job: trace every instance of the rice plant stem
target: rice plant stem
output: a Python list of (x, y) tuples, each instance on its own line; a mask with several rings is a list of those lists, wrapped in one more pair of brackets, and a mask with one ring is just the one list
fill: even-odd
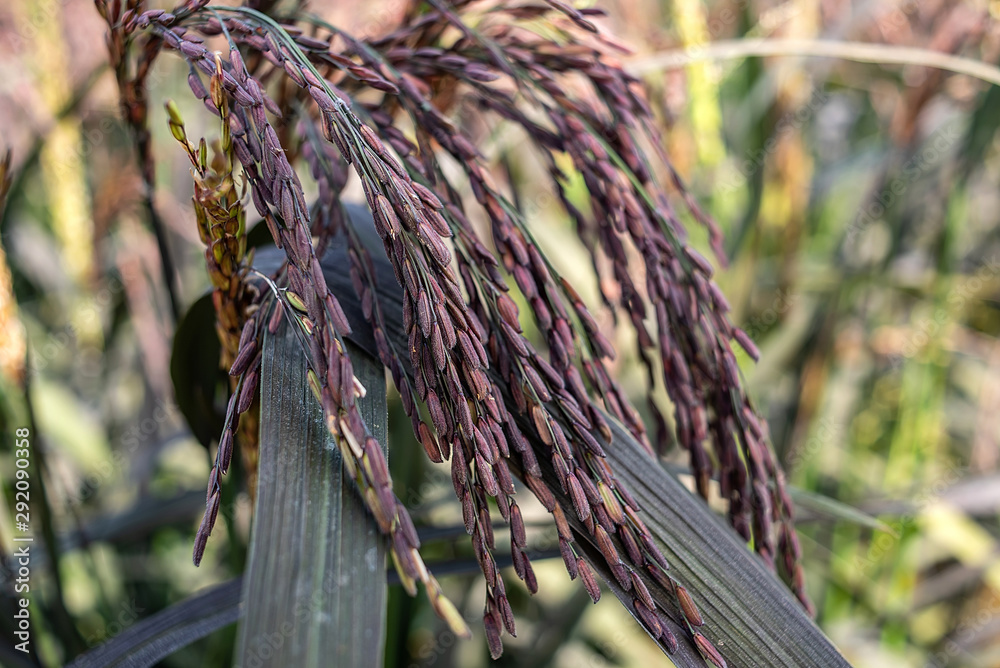
[(650, 56), (632, 60), (626, 64), (626, 70), (633, 74), (641, 74), (667, 69), (676, 69), (698, 62), (772, 56), (799, 56), (833, 58), (867, 63), (912, 65), (930, 67), (977, 78), (995, 85), (1000, 85), (1000, 68), (984, 62), (928, 49), (880, 44), (831, 40), (785, 39), (742, 39), (719, 41), (692, 48), (663, 51)]

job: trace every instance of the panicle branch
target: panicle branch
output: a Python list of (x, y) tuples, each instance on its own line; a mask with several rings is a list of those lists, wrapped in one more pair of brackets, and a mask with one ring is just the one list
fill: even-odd
[[(616, 349), (573, 285), (559, 273), (531, 237), (531, 216), (496, 183), (473, 139), (448, 116), (451, 105), (467, 104), (520, 126), (546, 165), (551, 191), (575, 226), (603, 286), (602, 300), (616, 318), (627, 315), (649, 377), (648, 406), (657, 426), (656, 443), (665, 449), (670, 428), (651, 392), (662, 381), (673, 404), (673, 432), (690, 457), (699, 492), (706, 497), (716, 472), (735, 528), (772, 564), (777, 554), (804, 603), (799, 551), (783, 477), (768, 444), (766, 427), (742, 389), (732, 341), (756, 359), (754, 343), (728, 320), (726, 299), (712, 280), (713, 265), (692, 248), (665, 185), (680, 193), (685, 212), (707, 228), (716, 259), (724, 264), (720, 231), (695, 203), (671, 165), (641, 85), (613, 59), (620, 49), (591, 22), (601, 12), (552, 1), (536, 6), (495, 4), (471, 26), (462, 16), (469, 3), (430, 1), (428, 11), (407, 13), (404, 23), (382, 38), (363, 41), (312, 18), (310, 33), (252, 10), (190, 1), (174, 12), (125, 12), (124, 35), (141, 29), (191, 63), (190, 90), (223, 120), (223, 140), (211, 166), (205, 145), (188, 144), (181, 121), (171, 113), (171, 128), (189, 153), (195, 171), (195, 204), (210, 274), (223, 304), (246, 279), (244, 187), (288, 262), (278, 276), (262, 282), (258, 303), (273, 309), (266, 322), (256, 313), (239, 327), (220, 308), (220, 330), (236, 382), (194, 556), (199, 560), (218, 511), (218, 477), (228, 469), (234, 420), (249, 407), (256, 389), (260, 334), (289, 319), (310, 363), (309, 382), (350, 474), (389, 542), (394, 563), (409, 592), (422, 580), (438, 613), (463, 635), (468, 629), (423, 563), (412, 520), (393, 492), (384, 456), (357, 411), (355, 400), (362, 392), (341, 342), (351, 329), (336, 297), (328, 291), (318, 258), (334, 233), (348, 237), (351, 276), (384, 364), (390, 369), (416, 436), (433, 462), (450, 461), (452, 480), (487, 585), (484, 618), (491, 654), (500, 655), (502, 630), (514, 634), (514, 619), (496, 561), (491, 503), (508, 524), (514, 569), (532, 593), (537, 587), (512, 476), (517, 475), (553, 516), (566, 569), (596, 600), (601, 593), (577, 540), (594, 546), (619, 587), (631, 596), (634, 615), (668, 650), (678, 645), (662, 618), (679, 619), (707, 661), (726, 665), (705, 634), (695, 595), (675, 580), (628, 490), (618, 483), (603, 454), (612, 437), (604, 410), (650, 448), (642, 420), (611, 372)], [(351, 168), (360, 182), (403, 297), (406, 355), (389, 344), (368, 250), (338, 200)], [(290, 151), (299, 151), (319, 189), (317, 202), (309, 207)], [(545, 341), (541, 350), (524, 334), (518, 294)], [(582, 179), (589, 197), (583, 209), (570, 201), (568, 185), (574, 175)], [(675, 606), (669, 611), (648, 592), (653, 581), (671, 591)], [(208, 52), (203, 40), (221, 35), (229, 42), (228, 58)], [(448, 155), (461, 169), (459, 180), (441, 164)], [(239, 161), (246, 185), (236, 189), (232, 168)], [(543, 35), (527, 26), (542, 18), (551, 29)], [(483, 238), (472, 220), (486, 218), (489, 236)], [(451, 25), (460, 36), (442, 42), (442, 27)], [(291, 127), (300, 143), (278, 140)], [(412, 132), (401, 130), (401, 116), (411, 121)]]

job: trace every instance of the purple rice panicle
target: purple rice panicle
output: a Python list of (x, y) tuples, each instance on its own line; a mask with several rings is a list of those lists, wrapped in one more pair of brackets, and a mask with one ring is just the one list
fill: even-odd
[[(221, 345), (220, 365), (229, 372), (231, 395), (215, 463), (209, 477), (208, 510), (213, 506), (212, 497), (220, 493), (218, 478), (228, 472), (238, 428), (240, 449), (251, 497), (255, 493), (258, 457), (256, 412), (250, 410), (256, 396), (261, 358), (257, 312), (261, 305), (259, 289), (248, 279), (252, 265), (252, 253), (247, 254), (245, 188), (237, 187), (234, 176), (235, 158), (228, 98), (223, 91), (223, 71), (221, 59), (216, 53), (216, 71), (210, 78), (210, 100), (221, 120), (221, 138), (213, 145), (211, 162), (207, 142), (203, 139), (196, 145), (189, 142), (178, 107), (172, 101), (166, 104), (171, 133), (184, 149), (191, 163), (194, 186), (193, 202), (200, 239), (206, 245), (205, 258), (208, 274), (213, 287), (212, 298), (216, 313), (216, 331)], [(196, 541), (196, 563), (200, 561), (201, 553), (212, 524), (210, 511), (204, 519)]]
[[(554, 517), (566, 568), (596, 600), (601, 593), (570, 526), (581, 526), (621, 588), (632, 595), (634, 615), (668, 650), (678, 644), (661, 618), (679, 618), (706, 661), (726, 663), (699, 629), (705, 623), (689, 591), (672, 577), (628, 490), (618, 484), (603, 455), (611, 435), (599, 404), (648, 446), (643, 422), (608, 369), (615, 350), (572, 285), (558, 274), (535, 244), (522, 212), (503, 195), (470, 137), (447, 116), (448, 106), (466, 100), (522, 127), (548, 164), (552, 190), (576, 226), (597, 270), (609, 261), (618, 298), (601, 293), (614, 315), (628, 314), (651, 385), (660, 376), (672, 401), (677, 439), (689, 451), (698, 489), (704, 496), (717, 469), (732, 524), (771, 564), (778, 553), (797, 593), (806, 604), (788, 491), (768, 443), (766, 428), (742, 389), (731, 340), (757, 358), (750, 338), (729, 322), (725, 299), (712, 280), (712, 265), (686, 244), (685, 228), (669, 202), (663, 180), (679, 193), (690, 216), (707, 227), (718, 261), (723, 262), (719, 229), (698, 208), (669, 161), (640, 83), (612, 59), (619, 48), (590, 22), (600, 10), (578, 10), (558, 1), (529, 6), (478, 3), (475, 29), (462, 20), (468, 2), (432, 3), (428, 12), (407, 11), (403, 24), (379, 40), (359, 41), (329, 25), (326, 40), (246, 8), (214, 7), (193, 0), (172, 13), (98, 0), (118, 22), (111, 39), (124, 54), (134, 31), (145, 32), (145, 63), (164, 45), (192, 64), (191, 91), (222, 119), (258, 210), (288, 261), (277, 283), (262, 292), (261, 303), (276, 302), (268, 330), (289, 318), (310, 362), (309, 381), (350, 472), (388, 541), (401, 579), (410, 592), (423, 580), (436, 611), (461, 635), (468, 629), (420, 558), (415, 530), (405, 509), (393, 494), (384, 458), (353, 403), (362, 392), (341, 342), (350, 327), (316, 260), (330, 235), (343, 228), (348, 236), (352, 278), (384, 364), (391, 370), (415, 433), (432, 461), (450, 460), (453, 483), (488, 587), (484, 618), (491, 655), (500, 655), (502, 630), (514, 634), (514, 620), (495, 558), (490, 498), (508, 523), (515, 571), (533, 593), (537, 589), (511, 473), (517, 474)], [(338, 202), (350, 165), (361, 180), (380, 237), (404, 294), (403, 316), (409, 339), (408, 360), (388, 344), (370, 257)], [(260, 325), (252, 318), (231, 358), (239, 386), (227, 413), (227, 435), (255, 392)], [(281, 126), (267, 115), (300, 129), (301, 155), (320, 187), (318, 202), (310, 209), (292, 163), (299, 146), (278, 140)], [(506, 277), (516, 284), (547, 344), (543, 354), (526, 337)], [(224, 460), (217, 460), (195, 552), (198, 561), (218, 512), (218, 479)], [(561, 155), (568, 156), (589, 192), (588, 211), (569, 203)], [(438, 160), (443, 153), (456, 160), (475, 197), (470, 211)], [(673, 594), (677, 611), (660, 609), (645, 583), (657, 582)], [(227, 60), (209, 53), (202, 42), (221, 34), (231, 43)], [(521, 25), (545, 17), (560, 41), (540, 36)], [(650, 396), (661, 449), (669, 426)], [(482, 214), (489, 220), (490, 239), (481, 239), (470, 220)], [(641, 257), (645, 280), (637, 281), (627, 269), (633, 253)], [(412, 120), (412, 136), (398, 129), (398, 111)], [(461, 35), (442, 44), (442, 26), (451, 24)], [(369, 102), (371, 90), (383, 93), (381, 102)], [(198, 70), (212, 79), (207, 91)], [(646, 328), (653, 310), (656, 332)], [(571, 500), (560, 506), (555, 491)]]
[[(456, 199), (450, 199), (442, 211), (455, 232), (457, 256), (470, 301), (484, 328), (492, 329), (489, 340), (490, 359), (510, 383), (519, 412), (531, 415), (539, 440), (553, 448), (552, 457), (560, 489), (574, 500), (572, 509), (593, 535), (621, 587), (646, 593), (635, 601), (643, 610), (637, 615), (668, 647), (677, 642), (660, 623), (652, 624), (656, 608), (636, 570), (652, 570), (661, 582), (674, 583), (664, 572), (666, 564), (635, 512), (635, 506), (624, 490), (618, 492), (613, 476), (604, 462), (600, 443), (590, 434), (594, 427), (563, 385), (562, 376), (540, 357), (521, 333), (516, 305), (506, 294), (506, 286), (496, 273), (496, 260), (477, 240)], [(534, 461), (523, 466), (522, 477), (556, 518), (564, 560), (572, 578), (583, 568), (585, 584), (593, 577), (571, 543), (573, 537), (562, 508), (557, 506)], [(398, 85), (402, 104), (412, 112), (418, 135), (428, 127), (436, 129), (435, 137), (447, 150), (469, 144), (462, 135), (433, 118), (422, 117), (420, 111), (430, 109), (428, 101), (415, 92), (408, 81), (395, 82), (392, 74), (383, 69), (382, 74)], [(391, 131), (391, 118), (376, 110), (371, 114), (383, 134), (391, 136), (393, 147), (407, 159), (417, 155), (417, 147)], [(510, 206), (493, 194), (495, 189), (484, 182), (483, 169), (474, 155), (465, 155), (464, 165), (471, 168), (470, 179), (493, 197), (485, 206), (506, 210)], [(448, 188), (432, 153), (423, 153), (423, 165), (406, 160), (415, 173), (432, 175), (446, 192)], [(553, 393), (562, 393), (556, 403), (563, 406), (561, 417), (568, 418), (573, 430), (566, 432), (550, 411)], [(514, 565), (523, 580), (523, 546), (517, 544), (518, 531), (512, 527)], [(471, 519), (476, 509), (468, 503), (468, 494), (459, 491), (470, 532), (476, 533)], [(549, 267), (540, 257), (532, 245), (538, 274), (548, 277)], [(493, 650), (498, 647), (488, 607), (486, 625)], [(626, 559), (622, 559), (609, 534), (617, 534), (625, 547)], [(601, 416), (582, 389), (579, 393), (595, 416)], [(383, 63), (369, 53), (368, 66), (377, 67)], [(550, 278), (545, 288), (552, 294), (557, 292)], [(635, 523), (627, 523), (622, 508), (626, 508)], [(583, 304), (577, 295), (573, 304), (580, 310)], [(640, 541), (652, 557), (643, 556)], [(599, 596), (599, 590), (587, 586), (592, 595)], [(576, 341), (576, 332), (568, 327), (572, 341)], [(508, 264), (513, 264), (512, 254), (507, 254)], [(344, 36), (355, 47), (361, 46)], [(518, 429), (508, 417), (510, 427)]]
[[(497, 459), (497, 450), (506, 458), (510, 452), (502, 449), (506, 447), (503, 428), (496, 420), (498, 414), (509, 425), (508, 430), (516, 428), (506, 415), (498, 412), (504, 407), (492, 397), (500, 395), (494, 386), (484, 385), (485, 375), (470, 370), (468, 364), (462, 363), (462, 373), (467, 384), (463, 387), (455, 378), (456, 374), (449, 366), (450, 360), (441, 361), (441, 342), (453, 347), (461, 340), (464, 345), (458, 347), (458, 351), (474, 357), (486, 367), (484, 352), (474, 350), (477, 342), (481, 348), (481, 333), (469, 329), (459, 320), (457, 327), (448, 314), (441, 314), (442, 336), (436, 337), (434, 331), (439, 322), (430, 322), (439, 315), (428, 311), (429, 297), (422, 296), (420, 288), (410, 288), (416, 280), (429, 281), (430, 288), (423, 295), (435, 294), (434, 304), (447, 303), (447, 308), (460, 314), (464, 304), (456, 286), (452, 285), (448, 299), (444, 299), (443, 291), (434, 289), (433, 279), (423, 276), (415, 279), (406, 274), (407, 265), (403, 264), (401, 284), (410, 291), (409, 310), (411, 314), (409, 325), (411, 334), (411, 364), (421, 370), (416, 379), (417, 391), (426, 402), (436, 427), (435, 434), (445, 433), (452, 442), (453, 460), (453, 479), (462, 499), (468, 528), (473, 535), (473, 543), (490, 587), (487, 599), (486, 619), (499, 620), (508, 632), (514, 632), (513, 619), (496, 565), (490, 551), (493, 546), (492, 530), (485, 500), (490, 496), (496, 496), (502, 515), (509, 516), (513, 513), (515, 523), (520, 519), (520, 512), (508, 496), (513, 490), (511, 478), (503, 458)], [(393, 244), (395, 230), (405, 234), (407, 230), (400, 226), (384, 195), (377, 193), (371, 202), (381, 232), (391, 253), (413, 259), (422, 270), (427, 268), (427, 257), (405, 256), (410, 250)], [(462, 401), (447, 402), (434, 393), (434, 367), (450, 385), (453, 396), (462, 397), (464, 392), (477, 392), (476, 398), (485, 400), (487, 406), (476, 404), (476, 413), (482, 415), (473, 426), (470, 420), (471, 413), (464, 409)], [(524, 533), (514, 530), (513, 535), (513, 554), (519, 572), (529, 583), (529, 588), (534, 589), (534, 578), (524, 552), (523, 539), (517, 540)], [(429, 207), (440, 207), (435, 195), (423, 185), (415, 184), (412, 188)], [(612, 566), (624, 586), (631, 586), (631, 580), (616, 555)], [(582, 507), (582, 489), (573, 474), (569, 474), (570, 489), (577, 490), (578, 508)], [(565, 522), (559, 522), (562, 527), (564, 551), (568, 552), (570, 533)], [(429, 430), (416, 424), (421, 440), (427, 444), (433, 437)], [(427, 334), (423, 331), (425, 341), (421, 351), (417, 326), (422, 330), (430, 329), (430, 346), (426, 346)], [(440, 221), (433, 218), (434, 208), (430, 208), (430, 214), (437, 224), (436, 232), (448, 233), (448, 228)], [(428, 230), (418, 228), (417, 240), (427, 243), (425, 238), (431, 238)], [(491, 648), (496, 654), (499, 647), (499, 637), (490, 632)], [(613, 487), (613, 478), (606, 472), (605, 477), (611, 486), (598, 479), (598, 485), (604, 485), (610, 494)], [(562, 434), (556, 424), (547, 428), (550, 433), (549, 440)], [(514, 305), (508, 299), (507, 319), (516, 323), (516, 314), (511, 315), (509, 308)], [(487, 630), (497, 631), (502, 625), (487, 622)], [(453, 424), (460, 428), (454, 433), (448, 433)], [(447, 410), (442, 418), (439, 407), (443, 405)], [(613, 532), (613, 525), (609, 519), (604, 521)], [(566, 562), (575, 566), (576, 560), (570, 557)], [(484, 434), (490, 435), (495, 442), (490, 442)], [(433, 458), (434, 447), (427, 447)], [(591, 436), (592, 447), (599, 448)], [(471, 434), (476, 440), (472, 443), (467, 434)], [(507, 302), (501, 300), (497, 303), (504, 306)], [(515, 442), (524, 444), (523, 437)], [(588, 484), (588, 490), (598, 488)], [(458, 330), (449, 334), (450, 327)], [(418, 359), (418, 353), (422, 353), (422, 359)], [(490, 393), (483, 396), (484, 389)], [(274, 61), (281, 62), (276, 55)], [(370, 199), (372, 189), (368, 188)], [(599, 499), (594, 493), (595, 502)]]
[[(344, 457), (345, 468), (361, 489), (363, 498), (390, 542), (390, 552), (406, 590), (415, 594), (417, 581), (423, 581), (434, 609), (458, 635), (469, 636), (466, 624), (421, 560), (416, 532), (405, 508), (393, 494), (385, 459), (377, 442), (371, 436), (354, 402), (365, 391), (356, 378), (340, 337), (351, 330), (337, 300), (328, 290), (310, 238), (311, 222), (299, 179), (286, 157), (264, 109), (276, 114), (281, 112), (263, 90), (263, 85), (244, 68), (242, 57), (234, 45), (221, 84), (236, 106), (231, 121), (235, 155), (241, 160), (258, 212), (263, 216), (276, 241), (289, 258), (284, 274), (288, 287), (274, 295), (282, 302), (282, 312), (293, 319), (310, 357), (309, 383), (324, 411), (326, 423)], [(365, 159), (384, 176), (388, 169), (363, 141), (367, 131), (345, 107), (338, 109), (323, 85), (313, 86), (327, 115), (329, 136), (347, 129), (343, 144), (357, 151), (350, 157)], [(149, 27), (194, 66), (209, 75), (214, 61), (199, 39), (189, 39), (184, 28), (160, 20)], [(285, 30), (267, 24), (268, 18), (258, 15), (265, 23), (275, 59), (286, 56), (283, 65), (291, 81), (306, 83), (293, 55), (297, 50)], [(206, 21), (202, 32), (253, 33), (247, 22), (232, 18), (225, 27), (215, 18)], [(218, 495), (211, 497), (205, 523), (195, 546), (199, 557), (218, 510)], [(190, 80), (196, 96), (205, 92), (197, 80)], [(273, 317), (268, 326), (278, 326)]]
[[(536, 366), (541, 359), (521, 334), (515, 306), (492, 271), (495, 263), (480, 242), (475, 265), (468, 253), (475, 237), (454, 201), (447, 210), (428, 187), (408, 181), (408, 174), (399, 169), (377, 172), (378, 179), (365, 172), (381, 167), (365, 150), (394, 165), (380, 138), (357, 126), (366, 146), (349, 146), (346, 157), (354, 163), (366, 189), (376, 222), (407, 298), (405, 316), (410, 332), (411, 363), (418, 371), (415, 384), (419, 395), (428, 405), (437, 433), (450, 437), (454, 480), (479, 561), (489, 584), (485, 616), (492, 654), (500, 652), (499, 628), (514, 632), (513, 619), (492, 553), (493, 541), (486, 498), (496, 497), (503, 516), (510, 516), (512, 485), (507, 463), (506, 435), (523, 444), (511, 430), (517, 429), (484, 372), (490, 363), (475, 347), (489, 341), (490, 358), (503, 365), (517, 353), (523, 364), (511, 372), (512, 384), (531, 393), (532, 404), (515, 400), (520, 411), (530, 411), (540, 439), (554, 449), (552, 457), (560, 488), (572, 496), (576, 513), (593, 534), (619, 584), (626, 589), (646, 590), (635, 570), (648, 565), (666, 581), (673, 581), (659, 570), (665, 563), (643, 526), (638, 542), (632, 534), (634, 523), (627, 523), (621, 510), (622, 502), (635, 511), (626, 491), (616, 489), (614, 479), (603, 460), (601, 447), (581, 422), (571, 422), (582, 435), (570, 441), (544, 405), (563, 382), (553, 367)], [(435, 246), (434, 239), (450, 234), (453, 226), (463, 232), (459, 264), (471, 305), (479, 317), (471, 317), (448, 265), (451, 255)], [(550, 502), (559, 529), (566, 565), (575, 578), (581, 562), (571, 545), (572, 537), (561, 508)], [(647, 594), (635, 599), (639, 617), (656, 637), (670, 633), (653, 622), (656, 608)], [(627, 556), (637, 563), (624, 563), (608, 533), (620, 533), (626, 546), (642, 542), (655, 556), (640, 554), (638, 549)], [(291, 54), (268, 45), (271, 63), (293, 73), (309, 71), (289, 62)], [(479, 173), (476, 181), (489, 196), (487, 209), (492, 213), (509, 207)], [(462, 135), (452, 130), (452, 151), (471, 161), (474, 157)], [(516, 531), (511, 533), (515, 563), (522, 562), (523, 577), (530, 580), (524, 565), (528, 563)], [(532, 269), (545, 280), (547, 293), (557, 294), (544, 262), (537, 258)], [(544, 500), (552, 497), (541, 478), (528, 476), (529, 487)], [(328, 114), (324, 114), (324, 132), (341, 145), (345, 143)], [(564, 307), (561, 311), (569, 345), (578, 340)], [(452, 402), (433, 393), (439, 380), (450, 392)], [(456, 313), (439, 316), (429, 307), (443, 303)], [(464, 397), (475, 396), (476, 425)], [(430, 126), (446, 132), (453, 127), (435, 118)], [(311, 90), (312, 96), (322, 108), (330, 100)], [(585, 309), (577, 296), (573, 304), (578, 318)], [(389, 182), (396, 192), (381, 192), (380, 184)], [(448, 351), (467, 357), (455, 365)], [(616, 523), (605, 508), (607, 502), (620, 520)], [(415, 236), (407, 247), (401, 241), (409, 232)], [(534, 454), (529, 454), (526, 470), (533, 471)], [(422, 202), (424, 211), (406, 206), (411, 202)], [(464, 333), (472, 345), (456, 345)], [(601, 347), (606, 356), (614, 353), (609, 343)], [(543, 374), (548, 375), (553, 389), (545, 388)], [(573, 395), (567, 393), (565, 406), (572, 406)], [(587, 397), (580, 381), (577, 394)], [(590, 341), (599, 330), (589, 327)], [(435, 211), (447, 211), (447, 216), (436, 217)], [(429, 224), (417, 217), (426, 212)], [(423, 441), (429, 435), (418, 427)], [(435, 409), (443, 403), (442, 415)]]
[[(651, 390), (655, 375), (654, 360), (645, 350), (656, 348), (661, 360), (662, 376), (674, 405), (676, 429), (681, 444), (689, 450), (699, 492), (706, 496), (715, 467), (705, 446), (711, 442), (717, 456), (723, 495), (730, 499), (730, 523), (749, 541), (752, 537), (759, 552), (770, 565), (779, 551), (796, 592), (807, 607), (791, 509), (781, 472), (768, 445), (763, 425), (739, 383), (738, 370), (729, 341), (734, 340), (755, 360), (758, 354), (751, 340), (727, 319), (728, 304), (711, 279), (712, 266), (684, 242), (684, 229), (658, 184), (642, 146), (651, 146), (692, 216), (708, 228), (712, 247), (723, 264), (720, 230), (696, 205), (664, 153), (659, 132), (638, 82), (614, 63), (609, 49), (574, 38), (572, 27), (563, 31), (569, 45), (556, 43), (501, 22), (490, 35), (501, 47), (483, 47), (492, 26), (483, 23), (473, 39), (460, 40), (447, 49), (422, 45), (412, 37), (377, 43), (397, 67), (422, 78), (449, 73), (472, 89), (476, 102), (521, 125), (549, 160), (553, 186), (598, 266), (597, 247), (613, 262), (613, 280), (620, 289), (620, 309), (629, 315), (637, 334), (639, 354), (649, 369)], [(555, 154), (568, 152), (591, 194), (590, 215), (576, 209), (566, 198)], [(627, 268), (629, 246), (639, 250), (646, 270), (646, 286), (635, 286)], [(547, 110), (551, 125), (547, 128), (529, 119), (510, 92), (512, 86), (530, 106)], [(655, 340), (644, 324), (646, 302), (654, 306), (658, 328)], [(498, 12), (537, 18), (540, 9), (500, 8)], [(663, 435), (667, 425), (650, 396), (649, 405)], [(590, 95), (582, 97), (573, 94), (581, 77), (590, 85)], [(519, 73), (507, 87), (503, 77), (513, 67)]]
[(320, 240), (316, 247), (318, 253), (323, 241), (342, 229), (346, 235), (349, 246), (348, 254), (352, 284), (360, 300), (363, 316), (371, 325), (380, 360), (390, 371), (395, 385), (400, 393), (402, 405), (413, 426), (414, 433), (423, 446), (430, 460), (438, 464), (450, 456), (449, 444), (440, 442), (435, 431), (422, 420), (415, 400), (416, 392), (405, 371), (405, 360), (391, 343), (381, 305), (376, 297), (377, 283), (371, 255), (362, 240), (353, 220), (347, 215), (335, 193), (339, 191), (346, 179), (340, 158), (321, 137), (314, 123), (304, 120), (300, 125), (303, 139), (302, 155), (319, 187), (316, 217), (322, 222)]

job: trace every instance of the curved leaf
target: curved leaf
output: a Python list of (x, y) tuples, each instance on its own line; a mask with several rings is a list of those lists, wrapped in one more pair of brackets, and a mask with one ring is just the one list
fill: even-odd
[[(708, 622), (703, 630), (732, 666), (805, 668), (849, 665), (802, 609), (786, 589), (727, 525), (644, 451), (640, 445), (621, 428), (613, 424), (614, 442), (606, 449), (609, 461), (619, 478), (638, 500), (647, 524), (671, 564), (674, 577), (689, 586)], [(353, 341), (375, 355), (374, 339), (351, 285), (344, 242), (337, 238), (322, 261), (326, 280), (342, 305), (354, 331)], [(361, 229), (372, 251), (378, 282), (378, 298), (387, 321), (387, 336), (403, 350), (408, 344), (402, 321), (402, 294), (373, 229)], [(672, 629), (683, 644), (670, 658), (680, 667), (706, 665), (680, 626)], [(647, 579), (655, 599), (668, 614), (676, 612), (673, 596)], [(609, 573), (601, 572), (609, 586), (631, 613), (631, 595), (620, 590)], [(261, 266), (277, 266), (282, 254), (265, 251), (257, 255)], [(578, 544), (590, 553), (592, 565), (601, 564), (583, 532), (577, 527)], [(572, 506), (568, 498), (559, 498), (571, 510)]]
[[(324, 423), (322, 411), (308, 386), (306, 360), (298, 341), (284, 324), (276, 336), (266, 336), (261, 371), (260, 463), (250, 550), (244, 590), (245, 619), (239, 630), (236, 664), (245, 665), (284, 665), (309, 668), (331, 665), (381, 667), (385, 632), (386, 582), (384, 541), (344, 469), (341, 454)], [(358, 403), (363, 418), (381, 444), (387, 443), (387, 414), (383, 365), (355, 346), (348, 344), (356, 376), (368, 392)]]
[(236, 578), (189, 598), (138, 622), (110, 640), (90, 651), (77, 657), (67, 668), (143, 668), (154, 665), (174, 652), (237, 620), (240, 614), (239, 598), (243, 579)]

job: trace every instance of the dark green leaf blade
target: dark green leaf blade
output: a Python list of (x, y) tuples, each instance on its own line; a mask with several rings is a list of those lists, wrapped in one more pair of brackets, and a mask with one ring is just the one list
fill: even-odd
[[(236, 664), (251, 665), (267, 653), (267, 665), (304, 666), (381, 666), (385, 629), (386, 586), (384, 541), (358, 494), (353, 481), (345, 476), (339, 452), (323, 422), (322, 412), (308, 386), (306, 364), (302, 348), (284, 325), (276, 336), (266, 336), (261, 374), (261, 429), (258, 486), (244, 596), (246, 617), (239, 631)], [(379, 442), (386, 443), (387, 419), (383, 366), (358, 348), (348, 345), (356, 376), (367, 389), (367, 396), (358, 402), (362, 416)]]
[(241, 578), (236, 578), (173, 605), (129, 627), (119, 635), (90, 651), (77, 657), (67, 668), (143, 668), (154, 665), (174, 652), (237, 620), (240, 613), (239, 599), (242, 583)]

